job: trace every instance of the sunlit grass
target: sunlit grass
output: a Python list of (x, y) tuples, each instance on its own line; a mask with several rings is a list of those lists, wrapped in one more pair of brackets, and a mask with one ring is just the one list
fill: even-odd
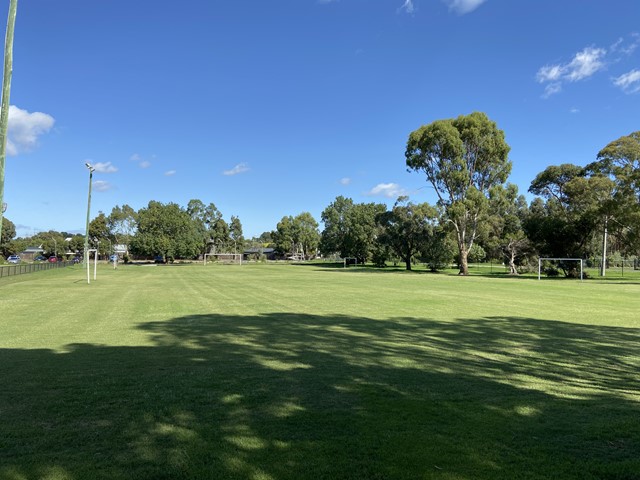
[(363, 478), (513, 479), (517, 478), (640, 479), (640, 427), (639, 284), (627, 281), (511, 279), (499, 274), (461, 278), (455, 275), (284, 265), (122, 266), (116, 271), (103, 266), (90, 286), (79, 267), (35, 274), (0, 282), (2, 309), (0, 320), (0, 479), (188, 478), (312, 479)]

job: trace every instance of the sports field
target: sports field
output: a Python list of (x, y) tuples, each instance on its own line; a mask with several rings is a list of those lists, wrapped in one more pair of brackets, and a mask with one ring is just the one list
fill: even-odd
[(99, 266), (97, 280), (88, 285), (81, 266), (0, 279), (0, 479), (413, 479), (640, 479), (640, 282), (628, 280), (543, 280), (333, 268), (319, 265), (257, 265), (243, 265)]

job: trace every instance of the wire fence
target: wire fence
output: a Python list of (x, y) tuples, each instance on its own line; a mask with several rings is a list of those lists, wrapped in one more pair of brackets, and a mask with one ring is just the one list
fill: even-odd
[(74, 261), (60, 261), (62, 262), (48, 263), (21, 263), (17, 264), (0, 266), (0, 278), (30, 273), (58, 268), (62, 268), (73, 265)]

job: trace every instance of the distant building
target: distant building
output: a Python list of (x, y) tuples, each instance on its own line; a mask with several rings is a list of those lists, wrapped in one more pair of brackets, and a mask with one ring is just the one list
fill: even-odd
[(24, 260), (29, 261), (33, 261), (35, 257), (40, 256), (38, 255), (43, 255), (44, 251), (44, 249), (40, 246), (36, 247), (30, 247), (26, 248), (23, 252), (20, 253), (20, 257)]
[(261, 248), (257, 247), (255, 248), (249, 248), (244, 250), (243, 255), (243, 260), (248, 260), (259, 259), (263, 254), (267, 260), (276, 260), (277, 256), (274, 248)]

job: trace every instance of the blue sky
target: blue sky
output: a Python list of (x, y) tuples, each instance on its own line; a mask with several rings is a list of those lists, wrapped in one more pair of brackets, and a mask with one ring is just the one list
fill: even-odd
[[(126, 203), (138, 210), (152, 200), (184, 205), (192, 198), (215, 203), (227, 220), (232, 214), (240, 217), (247, 237), (273, 229), (281, 217), (309, 211), (319, 220), (321, 211), (340, 194), (359, 202), (378, 201), (392, 204), (399, 194), (409, 194), (414, 202), (436, 202), (422, 175), (405, 171), (404, 152), (409, 132), (435, 120), (483, 110), (505, 132), (514, 169), (510, 178), (525, 193), (533, 177), (548, 165), (568, 162), (585, 165), (610, 141), (640, 129), (640, 4), (635, 0), (275, 0), (225, 1), (21, 0), (16, 21), (9, 141), (5, 177), (6, 217), (15, 223), (21, 236), (51, 229), (84, 233), (88, 180), (87, 161), (95, 165), (91, 217)], [(6, 18), (9, 1), (4, 0), (0, 18)]]

